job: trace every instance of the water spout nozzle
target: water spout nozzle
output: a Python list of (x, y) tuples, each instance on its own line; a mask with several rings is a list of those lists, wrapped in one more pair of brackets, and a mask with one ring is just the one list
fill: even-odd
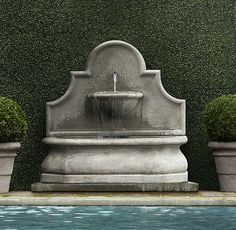
[(114, 90), (115, 93), (117, 90), (117, 85), (118, 77), (118, 73), (115, 71), (113, 74)]

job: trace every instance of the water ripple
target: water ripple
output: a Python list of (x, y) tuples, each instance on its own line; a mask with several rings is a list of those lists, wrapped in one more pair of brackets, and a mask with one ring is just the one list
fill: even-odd
[(86, 206), (72, 207), (40, 206), (23, 207), (13, 206), (0, 206), (0, 230), (49, 230), (53, 229), (60, 230), (93, 229), (113, 230), (116, 229), (139, 230), (143, 229), (154, 230), (158, 229), (179, 230), (203, 230), (201, 229), (218, 230), (224, 229), (231, 230), (235, 229), (236, 211), (236, 207), (171, 207), (119, 206)]

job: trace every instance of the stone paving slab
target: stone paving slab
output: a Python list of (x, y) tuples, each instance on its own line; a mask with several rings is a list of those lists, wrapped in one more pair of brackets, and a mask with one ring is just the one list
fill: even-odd
[(0, 194), (0, 205), (60, 205), (66, 206), (95, 205), (95, 206), (102, 205), (114, 205), (157, 206), (236, 206), (236, 193), (217, 192), (207, 191), (201, 191), (196, 193), (184, 192), (176, 193), (148, 192), (150, 193), (128, 192), (109, 192), (96, 192), (98, 193), (92, 192), (60, 193), (43, 193), (21, 192), (12, 192), (4, 194)]

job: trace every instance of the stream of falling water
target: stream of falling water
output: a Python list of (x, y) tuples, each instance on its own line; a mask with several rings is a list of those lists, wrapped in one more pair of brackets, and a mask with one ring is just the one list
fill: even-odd
[(132, 118), (133, 117), (137, 118), (139, 116), (141, 120), (142, 114), (142, 99), (138, 99), (136, 104), (131, 106), (130, 107), (128, 103), (126, 103), (126, 107), (124, 106), (125, 102), (125, 100), (129, 100), (130, 99), (116, 97), (118, 98), (111, 97), (107, 97), (102, 99), (97, 99), (95, 96), (92, 100), (93, 107), (95, 113), (99, 131), (99, 136), (100, 138), (107, 137), (113, 138), (128, 137), (128, 134), (126, 126), (124, 120), (125, 119), (130, 116)]

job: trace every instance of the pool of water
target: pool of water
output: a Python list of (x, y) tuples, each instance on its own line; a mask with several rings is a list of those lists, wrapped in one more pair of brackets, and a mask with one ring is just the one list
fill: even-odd
[(236, 207), (161, 207), (139, 206), (75, 206), (71, 207), (65, 206), (0, 206), (0, 230), (25, 230), (56, 229), (54, 230), (67, 229), (80, 230), (84, 229), (95, 230), (93, 229), (110, 230), (121, 229), (164, 230), (170, 230), (174, 229), (185, 230), (203, 229), (226, 230), (236, 229)]

